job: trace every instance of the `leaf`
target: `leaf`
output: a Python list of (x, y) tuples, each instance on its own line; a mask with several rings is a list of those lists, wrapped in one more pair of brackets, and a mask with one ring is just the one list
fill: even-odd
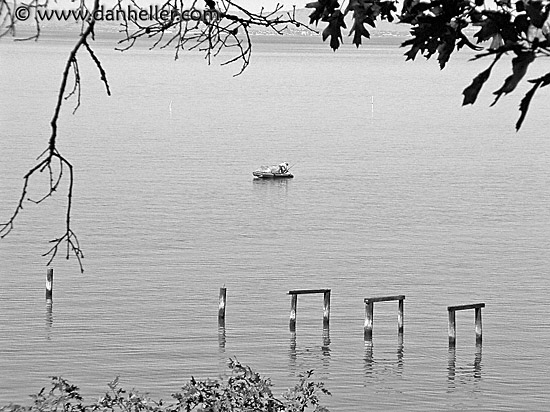
[(531, 100), (539, 87), (543, 87), (550, 84), (550, 73), (546, 74), (546, 75), (534, 80), (529, 80), (530, 83), (534, 83), (534, 85), (526, 94), (523, 98), (520, 103), (520, 116), (516, 124), (516, 131), (519, 131), (527, 114)]
[(503, 54), (498, 54), (492, 64), (485, 70), (479, 74), (474, 78), (472, 82), (462, 93), (464, 95), (463, 106), (469, 104), (474, 104), (481, 89), (484, 84), (489, 78), (493, 67)]
[(502, 87), (498, 90), (493, 93), (497, 96), (491, 106), (497, 103), (497, 102), (503, 94), (508, 94), (513, 91), (524, 76), (526, 74), (529, 64), (533, 62), (536, 56), (534, 51), (529, 51), (525, 52), (516, 52), (517, 56), (512, 60), (513, 69), (513, 73), (506, 79)]
[(492, 19), (488, 19), (481, 23), (480, 24), (481, 28), (478, 32), (473, 35), (477, 38), (477, 44), (487, 40), (491, 39), (494, 35), (498, 34), (498, 26)]
[(341, 28), (346, 28), (344, 20), (344, 16), (340, 10), (336, 10), (332, 15), (329, 20), (327, 27), (323, 30), (322, 37), (324, 42), (330, 36), (330, 44), (331, 48), (335, 51), (339, 48), (342, 37)]
[[(526, 33), (528, 32), (530, 24), (530, 20), (526, 14), (521, 14), (516, 17), (514, 21), (514, 25), (519, 32)], [(522, 4), (524, 3), (519, 3)]]
[(361, 1), (359, 0), (350, 0), (344, 12), (345, 15), (347, 15), (347, 13), (353, 10), (356, 11), (359, 9), (363, 9), (363, 5)]
[(381, 9), (380, 14), (381, 12), (381, 18), (387, 20), (392, 23), (394, 19), (393, 12), (397, 12), (397, 9), (394, 1), (382, 1), (380, 4)]
[(417, 24), (416, 19), (423, 14), (424, 11), (429, 10), (432, 6), (431, 1), (409, 0), (405, 0), (401, 11), (401, 15), (398, 20), (402, 23)]
[(536, 91), (540, 86), (540, 83), (537, 82), (526, 94), (523, 98), (520, 103), (520, 116), (516, 124), (516, 131), (519, 131), (528, 111), (530, 103)]
[(353, 42), (358, 48), (362, 43), (362, 37), (370, 38), (370, 34), (368, 30), (364, 27), (364, 22), (367, 22), (369, 24), (374, 25), (374, 21), (367, 16), (362, 16), (356, 12), (354, 18), (352, 27), (349, 34), (350, 36), (354, 33)]
[(491, 44), (489, 47), (490, 50), (496, 50), (503, 46), (504, 46), (504, 41), (502, 37), (499, 33), (498, 33), (493, 36)]
[(487, 18), (478, 24), (482, 27), (474, 36), (478, 39), (477, 43), (491, 39), (492, 39), (495, 34), (499, 33), (505, 41), (514, 42), (518, 40), (518, 36), (516, 28), (512, 21), (509, 13), (497, 11), (486, 10), (481, 14)]
[(362, 43), (362, 37), (369, 38), (370, 38), (370, 34), (368, 30), (366, 29), (362, 23), (360, 23), (356, 22), (350, 32), (350, 36), (353, 32), (355, 32), (352, 43), (353, 42), (358, 48)]
[[(406, 61), (411, 60), (413, 60), (414, 61), (417, 54), (420, 50), (420, 47), (417, 45), (413, 45), (409, 51), (405, 53), (405, 56), (407, 56)], [(409, 44), (404, 44), (407, 42), (405, 42), (401, 45), (404, 46)]]
[(450, 58), (450, 57), (454, 50), (455, 46), (456, 37), (450, 34), (441, 39), (441, 43), (438, 47), (438, 59), (441, 69), (443, 69)]
[(339, 6), (338, 0), (320, 0), (315, 2), (307, 3), (305, 7), (308, 8), (312, 8), (316, 9), (309, 15), (310, 20), (310, 24), (317, 24), (319, 20), (328, 21), (333, 13)]
[(459, 50), (463, 47), (466, 46), (473, 50), (479, 51), (483, 50), (483, 48), (479, 46), (475, 46), (466, 36), (463, 32), (459, 30), (458, 33), (460, 40), (457, 45), (457, 50)]
[(542, 2), (538, 1), (530, 1), (525, 7), (527, 13), (533, 25), (538, 28), (542, 28), (548, 16), (550, 9), (546, 7), (543, 12), (543, 6)]
[(535, 83), (540, 80), (541, 80), (541, 88), (546, 86), (549, 85), (550, 85), (550, 73), (547, 73), (547, 74), (538, 79), (533, 80), (529, 80), (530, 83)]
[(309, 3), (304, 7), (308, 8), (312, 8), (316, 9), (309, 15), (310, 20), (309, 24), (313, 24), (317, 25), (318, 22), (321, 18), (323, 14), (325, 8), (324, 5), (318, 1), (316, 2)]

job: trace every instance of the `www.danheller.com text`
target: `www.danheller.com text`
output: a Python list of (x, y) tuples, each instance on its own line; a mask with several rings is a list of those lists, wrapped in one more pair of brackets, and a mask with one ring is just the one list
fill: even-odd
[(33, 7), (22, 5), (15, 8), (15, 15), (18, 20), (23, 21), (28, 20), (31, 16), (33, 10), (34, 12), (34, 19), (41, 21), (51, 21), (88, 20), (92, 18), (96, 21), (162, 21), (166, 22), (183, 21), (203, 21), (207, 23), (219, 20), (220, 16), (219, 11), (210, 9), (202, 10), (194, 8), (182, 10), (169, 6), (150, 5), (142, 8), (136, 8), (131, 5), (124, 7), (105, 8), (103, 4), (96, 10), (92, 12), (84, 8), (70, 9), (58, 9), (42, 7)]

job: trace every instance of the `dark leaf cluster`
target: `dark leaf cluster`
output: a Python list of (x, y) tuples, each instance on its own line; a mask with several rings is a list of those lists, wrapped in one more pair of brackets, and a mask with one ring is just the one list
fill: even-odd
[(349, 35), (353, 35), (353, 42), (358, 48), (362, 43), (362, 38), (370, 38), (370, 33), (365, 25), (376, 27), (375, 21), (379, 19), (383, 20), (394, 21), (397, 9), (394, 1), (388, 0), (381, 1), (377, 0), (349, 0), (347, 6), (343, 12), (339, 3), (335, 0), (321, 0), (306, 4), (306, 8), (310, 8), (314, 9), (310, 16), (310, 24), (317, 25), (319, 21), (328, 23), (322, 33), (323, 41), (330, 37), (330, 46), (335, 51), (339, 48), (342, 40), (342, 28), (347, 28), (345, 21), (346, 16), (352, 15), (352, 24)]
[(38, 394), (31, 396), (32, 402), (30, 406), (11, 404), (0, 408), (0, 412), (192, 412), (228, 412), (232, 411), (245, 412), (329, 412), (327, 408), (321, 405), (319, 395), (331, 395), (322, 383), (312, 381), (313, 372), (309, 371), (300, 376), (299, 382), (279, 398), (274, 396), (271, 390), (271, 382), (250, 368), (231, 358), (228, 365), (232, 373), (226, 382), (215, 380), (198, 380), (192, 377), (189, 382), (183, 386), (181, 391), (172, 395), (172, 402), (157, 401), (134, 390), (128, 391), (119, 387), (118, 377), (108, 384), (109, 391), (95, 402), (86, 404), (79, 392), (79, 388), (59, 377), (52, 377), (52, 388), (48, 392), (43, 388)]
[[(377, 20), (397, 21), (411, 26), (411, 37), (402, 43), (402, 47), (407, 47), (406, 60), (414, 60), (419, 54), (427, 58), (436, 55), (440, 68), (445, 68), (453, 54), (465, 46), (480, 53), (475, 59), (491, 56), (495, 58), (487, 69), (474, 78), (471, 84), (463, 90), (463, 105), (473, 104), (477, 99), (482, 87), (491, 76), (493, 68), (503, 55), (513, 54), (512, 62), (512, 72), (504, 81), (503, 85), (494, 92), (496, 104), (501, 97), (514, 91), (524, 78), (531, 64), (541, 57), (550, 57), (550, 0), (519, 0), (514, 3), (510, 0), (499, 0), (494, 4), (485, 4), (485, 0), (403, 0), (400, 15), (396, 15), (397, 8), (395, 1), (363, 0), (345, 0), (342, 5), (335, 0), (319, 0), (306, 5), (313, 10), (309, 17), (311, 24), (326, 23), (321, 35), (324, 40), (330, 39), (330, 46), (334, 51), (340, 47), (343, 39), (342, 30), (350, 24), (349, 36), (353, 36), (352, 43), (358, 47), (372, 35), (368, 28), (375, 28)], [(537, 90), (547, 85), (550, 73), (537, 79), (529, 80), (533, 86), (520, 102), (520, 117), (515, 125), (518, 131), (524, 121), (532, 99)], [(476, 30), (471, 39), (466, 35), (468, 27)]]

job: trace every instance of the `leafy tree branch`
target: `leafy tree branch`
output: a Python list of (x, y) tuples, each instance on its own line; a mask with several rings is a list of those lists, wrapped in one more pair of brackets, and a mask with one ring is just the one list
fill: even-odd
[[(516, 55), (512, 60), (512, 72), (501, 87), (493, 93), (496, 97), (493, 106), (504, 95), (511, 93), (523, 79), (530, 65), (537, 59), (550, 56), (550, 2), (546, 0), (520, 0), (514, 3), (509, 0), (499, 0), (491, 4), (483, 0), (404, 0), (400, 15), (397, 14), (397, 2), (390, 0), (348, 0), (341, 4), (336, 0), (319, 0), (306, 5), (314, 10), (310, 15), (310, 24), (324, 23), (323, 40), (330, 39), (330, 47), (334, 50), (339, 49), (342, 39), (342, 29), (346, 28), (345, 17), (351, 15), (352, 25), (348, 35), (353, 35), (352, 43), (359, 47), (362, 43), (362, 38), (370, 38), (370, 33), (366, 26), (376, 27), (376, 21), (386, 20), (390, 22), (395, 20), (411, 26), (411, 38), (402, 43), (402, 47), (410, 48), (405, 54), (407, 60), (414, 60), (419, 54), (429, 58), (436, 54), (441, 69), (445, 68), (452, 54), (465, 46), (476, 51), (485, 51), (477, 55), (475, 59), (496, 56), (489, 68), (479, 74), (463, 92), (464, 96), (463, 105), (474, 104), (482, 87), (489, 78), (493, 68), (503, 55), (510, 54)], [(548, 85), (549, 74), (538, 79), (530, 80), (535, 86), (525, 95), (520, 104), (520, 116), (516, 124), (516, 130), (520, 129), (526, 117), (531, 100), (538, 89)], [(467, 27), (479, 27), (478, 31), (473, 35), (474, 39), (469, 39), (465, 33)], [(483, 48), (479, 45), (487, 42), (491, 43)]]
[(13, 404), (0, 407), (0, 412), (94, 412), (98, 411), (111, 412), (228, 412), (232, 411), (247, 412), (330, 412), (321, 403), (321, 397), (330, 394), (323, 383), (312, 381), (313, 370), (299, 375), (299, 382), (280, 397), (275, 397), (271, 389), (271, 381), (235, 359), (230, 359), (228, 364), (231, 374), (226, 382), (217, 380), (199, 380), (192, 377), (189, 382), (182, 387), (181, 391), (172, 395), (172, 402), (156, 401), (134, 390), (128, 391), (120, 387), (118, 377), (108, 384), (109, 391), (95, 402), (90, 404), (85, 404), (78, 388), (61, 377), (53, 377), (49, 392), (44, 388), (37, 394), (31, 396), (33, 403), (29, 406)]
[[(68, 171), (67, 194), (67, 201), (64, 232), (57, 238), (51, 240), (52, 246), (43, 256), (49, 256), (48, 266), (57, 254), (61, 244), (66, 243), (66, 258), (69, 259), (71, 253), (77, 258), (81, 271), (83, 272), (82, 260), (84, 256), (77, 237), (71, 226), (71, 219), (74, 177), (74, 172), (72, 164), (58, 149), (57, 141), (58, 133), (58, 122), (63, 102), (67, 99), (76, 94), (77, 102), (74, 111), (79, 107), (81, 94), (80, 85), (80, 74), (78, 66), (77, 54), (83, 46), (89, 53), (100, 72), (108, 94), (111, 94), (104, 70), (88, 43), (88, 39), (93, 36), (95, 21), (92, 16), (88, 21), (84, 23), (78, 40), (69, 54), (64, 67), (53, 116), (50, 122), (51, 132), (47, 148), (37, 159), (38, 161), (25, 175), (21, 196), (13, 214), (7, 222), (0, 225), (0, 237), (3, 238), (9, 234), (14, 227), (14, 223), (19, 214), (23, 209), (23, 205), (26, 200), (32, 200), (27, 198), (27, 192), (30, 179), (38, 172), (43, 173), (46, 169), (49, 174), (49, 189), (43, 197), (33, 203), (41, 203), (56, 192), (63, 177), (65, 167)], [(74, 81), (73, 90), (66, 94), (67, 86), (71, 72), (73, 76)], [(99, 7), (99, 0), (94, 0), (91, 17)], [(39, 28), (37, 28), (36, 39), (39, 35)], [(54, 171), (54, 163), (59, 167)]]

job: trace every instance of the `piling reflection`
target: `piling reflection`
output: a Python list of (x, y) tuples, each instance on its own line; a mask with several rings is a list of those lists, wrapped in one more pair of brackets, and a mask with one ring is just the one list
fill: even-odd
[(372, 340), (366, 340), (365, 343), (365, 348), (364, 363), (365, 372), (368, 376), (374, 372), (374, 358), (373, 345), (374, 347)]
[(330, 365), (331, 350), (330, 346), (331, 342), (330, 335), (330, 328), (323, 328), (321, 343), (320, 347), (318, 346), (310, 347), (307, 345), (298, 346), (297, 341), (297, 335), (295, 331), (291, 332), (290, 336), (289, 355), (289, 366), (291, 371), (296, 372), (303, 372), (298, 370), (298, 363), (305, 363), (309, 364), (313, 361), (320, 361), (323, 369), (328, 369)]
[(51, 339), (50, 333), (53, 325), (53, 304), (52, 300), (47, 300), (46, 303), (46, 339), (49, 340)]
[(482, 376), (482, 343), (477, 343), (476, 345), (473, 363), (467, 364), (463, 366), (459, 362), (457, 367), (457, 361), (456, 346), (449, 346), (448, 353), (448, 365), (447, 369), (448, 373), (448, 384), (450, 389), (454, 389), (458, 380), (462, 383), (473, 379), (474, 382), (480, 380)]
[(364, 367), (366, 377), (371, 377), (375, 375), (379, 372), (386, 372), (389, 370), (393, 370), (397, 375), (401, 375), (403, 373), (404, 361), (404, 345), (403, 334), (399, 334), (398, 339), (395, 360), (391, 358), (385, 357), (375, 358), (374, 351), (374, 345), (373, 340), (365, 340)]
[(476, 344), (476, 349), (474, 361), (474, 378), (477, 379), (481, 379), (482, 361), (482, 346), (481, 342)]
[(324, 328), (323, 330), (321, 351), (324, 357), (329, 357), (330, 355), (330, 342), (331, 344), (330, 336), (330, 332), (329, 328)]
[(226, 343), (226, 334), (225, 323), (222, 324), (224, 325), (219, 325), (218, 330), (218, 337), (219, 351), (220, 355), (225, 353)]
[(290, 343), (289, 356), (290, 364), (289, 362), (290, 370), (295, 371), (296, 369), (297, 354), (296, 349), (297, 345), (296, 340), (296, 333), (295, 331), (291, 332)]
[(402, 373), (403, 368), (404, 348), (404, 344), (403, 333), (400, 333), (398, 336), (397, 357), (397, 366), (399, 373)]

